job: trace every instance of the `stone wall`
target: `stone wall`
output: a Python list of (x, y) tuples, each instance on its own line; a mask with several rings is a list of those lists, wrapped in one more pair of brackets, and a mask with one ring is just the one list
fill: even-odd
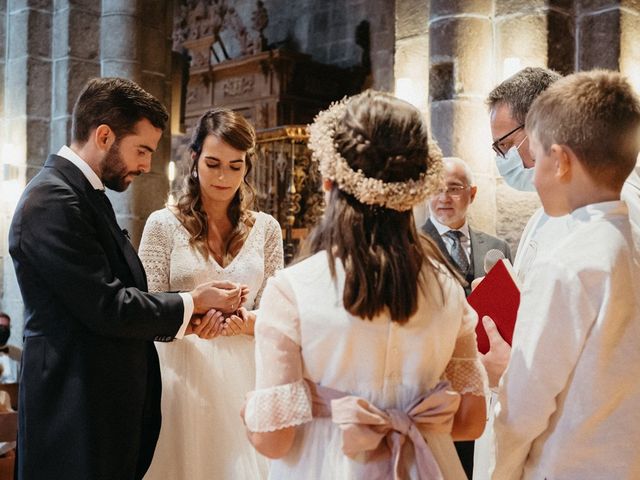
[[(265, 0), (264, 4), (268, 12), (269, 22), (264, 33), (269, 45), (276, 46), (286, 45), (300, 52), (310, 54), (315, 61), (345, 67), (352, 67), (361, 64), (362, 49), (356, 42), (356, 30), (359, 24), (364, 21), (368, 22), (370, 30), (372, 77), (369, 85), (375, 88), (389, 91), (393, 90), (394, 22), (394, 0), (299, 0), (295, 2), (288, 0)], [(255, 0), (236, 0), (231, 2), (246, 26), (250, 29), (252, 14), (256, 4)], [(239, 46), (229, 30), (222, 30), (221, 37), (233, 59), (238, 55)]]

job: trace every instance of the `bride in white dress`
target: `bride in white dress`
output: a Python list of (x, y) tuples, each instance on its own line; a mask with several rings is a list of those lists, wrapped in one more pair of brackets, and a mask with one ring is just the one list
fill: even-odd
[(255, 131), (241, 115), (225, 109), (216, 109), (205, 114), (196, 126), (191, 145), (192, 163), (185, 189), (176, 206), (154, 212), (148, 219), (140, 245), (139, 254), (147, 273), (150, 291), (185, 291), (203, 282), (215, 280), (234, 282), (230, 287), (244, 288), (244, 306), (234, 315), (228, 313), (218, 316), (210, 341), (192, 336), (183, 341), (157, 345), (162, 375), (162, 426), (153, 461), (145, 477), (149, 480), (243, 480), (267, 478), (268, 461), (254, 451), (247, 439), (238, 411), (255, 380), (253, 323), (266, 280), (283, 266), (282, 236), (278, 222), (268, 214), (247, 210), (253, 192), (245, 180), (251, 169), (251, 157), (255, 142)]
[(324, 218), (308, 239), (306, 257), (269, 280), (256, 324), (256, 389), (250, 394), (243, 414), (255, 449), (272, 458), (270, 479), (438, 479), (457, 480), (466, 479), (452, 440), (472, 440), (481, 434), (485, 419), (486, 373), (478, 357), (475, 332), (477, 314), (467, 305), (461, 284), (434, 244), (416, 232), (411, 208), (442, 187), (440, 152), (430, 141), (419, 110), (388, 94), (368, 91), (339, 103), (319, 115), (311, 129), (310, 145), (321, 170), (328, 196)]

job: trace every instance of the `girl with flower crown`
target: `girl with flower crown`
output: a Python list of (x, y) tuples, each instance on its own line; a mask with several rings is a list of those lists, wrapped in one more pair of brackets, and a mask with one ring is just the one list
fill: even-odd
[(368, 91), (337, 104), (320, 114), (311, 128), (310, 146), (319, 165), (328, 195), (325, 217), (309, 237), (302, 259), (268, 281), (256, 326), (256, 388), (248, 397), (243, 413), (250, 440), (258, 451), (271, 458), (270, 478), (348, 479), (465, 478), (452, 440), (475, 439), (482, 433), (485, 417), (486, 375), (478, 357), (475, 334), (477, 316), (467, 303), (458, 278), (430, 241), (416, 231), (411, 208), (441, 187), (442, 154), (430, 139), (418, 109), (388, 94)]
[(267, 460), (254, 451), (246, 438), (238, 409), (255, 380), (253, 328), (257, 308), (267, 279), (283, 266), (283, 255), (281, 229), (277, 221), (267, 214), (249, 210), (254, 193), (246, 178), (251, 171), (255, 136), (254, 129), (241, 114), (225, 109), (214, 109), (204, 114), (195, 127), (191, 143), (192, 159), (184, 190), (176, 205), (154, 212), (145, 225), (139, 253), (148, 276), (150, 291), (182, 291), (204, 282), (219, 281), (222, 288), (242, 289), (243, 306), (233, 305), (233, 312), (218, 312), (205, 340), (192, 335), (183, 341), (157, 344), (163, 381), (162, 404), (163, 423), (153, 461), (144, 479), (181, 479), (200, 480), (223, 479), (261, 479), (267, 476)]

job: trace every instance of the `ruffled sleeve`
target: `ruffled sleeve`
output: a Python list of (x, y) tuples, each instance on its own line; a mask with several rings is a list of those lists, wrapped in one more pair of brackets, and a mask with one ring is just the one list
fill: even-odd
[(444, 378), (451, 382), (453, 388), (461, 394), (471, 394), (480, 396), (484, 396), (488, 394), (488, 381), (486, 372), (480, 360), (477, 344), (475, 329), (478, 320), (476, 312), (464, 300), (464, 305), (463, 316), (460, 329), (452, 357), (445, 370)]
[(256, 350), (256, 389), (248, 394), (245, 410), (245, 421), (248, 429), (253, 432), (268, 432), (305, 423), (312, 420), (310, 392), (304, 381), (300, 343), (300, 331), (298, 313), (294, 295), (284, 275), (278, 274), (270, 279), (265, 290), (255, 328)]
[(171, 232), (172, 228), (168, 221), (166, 216), (161, 214), (168, 212), (165, 210), (160, 210), (151, 214), (145, 225), (139, 248), (139, 256), (146, 272), (149, 292), (166, 292), (170, 290), (170, 259), (173, 241)]

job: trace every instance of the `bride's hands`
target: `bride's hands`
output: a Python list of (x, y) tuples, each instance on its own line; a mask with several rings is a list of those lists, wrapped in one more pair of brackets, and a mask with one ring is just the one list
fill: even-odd
[(254, 328), (256, 316), (255, 313), (247, 311), (245, 307), (241, 307), (236, 313), (231, 315), (225, 320), (225, 324), (222, 331), (222, 336), (229, 336), (241, 334), (252, 335), (254, 334)]

